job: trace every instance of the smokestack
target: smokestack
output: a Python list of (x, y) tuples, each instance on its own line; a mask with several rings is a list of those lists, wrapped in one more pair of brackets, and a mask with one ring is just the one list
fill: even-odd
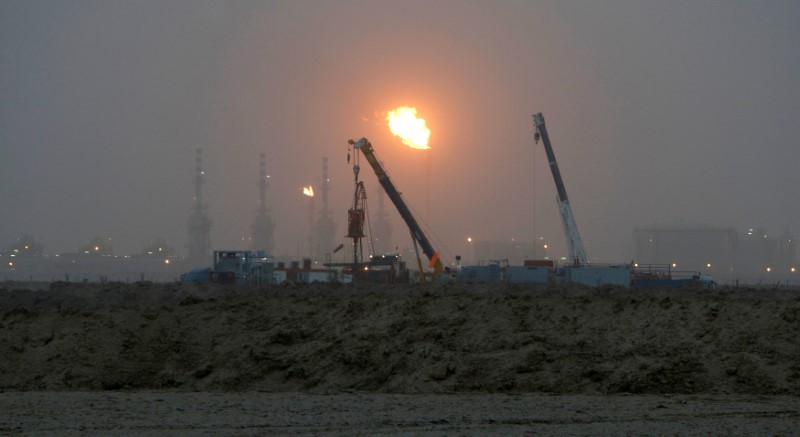
[(195, 176), (193, 181), (195, 190), (194, 202), (194, 209), (203, 209), (202, 194), (202, 185), (204, 182), (203, 178), (204, 174), (202, 166), (202, 149), (198, 148), (195, 152)]
[(328, 205), (329, 182), (328, 169), (328, 158), (323, 156), (322, 161), (322, 197), (323, 209), (322, 214), (326, 216), (329, 212)]
[(391, 235), (392, 231), (387, 212), (385, 210), (384, 205), (385, 193), (381, 186), (376, 189), (378, 196), (378, 209), (374, 229), (373, 243), (376, 253), (387, 253), (392, 252), (393, 249), (391, 245)]
[(259, 179), (258, 183), (259, 191), (259, 205), (252, 225), (253, 239), (253, 251), (264, 251), (265, 253), (272, 254), (274, 249), (274, 241), (273, 237), (274, 223), (271, 217), (271, 212), (267, 202), (267, 189), (269, 185), (269, 176), (266, 172), (266, 153), (260, 153), (259, 164)]
[(260, 153), (259, 164), (259, 184), (258, 182), (259, 190), (259, 211), (266, 211), (266, 189), (268, 185), (266, 170), (266, 153)]
[(325, 260), (327, 254), (329, 254), (334, 250), (335, 226), (329, 206), (329, 193), (331, 189), (328, 168), (328, 157), (322, 157), (322, 181), (321, 185), (322, 201), (322, 210), (316, 224), (315, 251), (311, 254), (318, 260)]
[(188, 248), (189, 252), (188, 257), (190, 263), (194, 265), (206, 265), (210, 263), (210, 230), (211, 222), (206, 213), (206, 207), (203, 201), (202, 192), (202, 186), (205, 182), (205, 175), (202, 163), (202, 149), (198, 148), (195, 152), (195, 174), (193, 180), (195, 193), (193, 205), (188, 224)]
[(309, 255), (313, 255), (315, 252), (315, 239), (314, 235), (315, 227), (315, 211), (316, 207), (315, 202), (315, 198), (312, 194), (309, 198), (309, 232), (308, 236), (309, 242)]

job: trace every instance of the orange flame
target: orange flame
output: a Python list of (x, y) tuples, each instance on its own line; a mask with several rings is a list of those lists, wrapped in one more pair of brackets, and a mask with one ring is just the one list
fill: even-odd
[(314, 195), (313, 187), (311, 186), (304, 186), (302, 189), (304, 195), (311, 197), (315, 196)]
[(422, 149), (429, 149), (428, 142), (431, 133), (430, 129), (425, 126), (425, 120), (421, 118), (417, 118), (417, 112), (416, 108), (410, 107), (399, 107), (388, 112), (386, 119), (392, 134), (400, 138), (403, 143), (413, 148)]

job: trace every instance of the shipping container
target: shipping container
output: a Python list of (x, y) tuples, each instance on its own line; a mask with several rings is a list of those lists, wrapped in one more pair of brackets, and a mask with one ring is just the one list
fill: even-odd
[(630, 265), (624, 264), (622, 265), (616, 265), (600, 267), (588, 266), (567, 267), (560, 269), (563, 273), (562, 275), (557, 275), (559, 282), (569, 282), (581, 284), (592, 287), (596, 287), (604, 285), (615, 285), (625, 287), (630, 287), (631, 279), (631, 274)]
[(488, 264), (490, 265), (472, 266), (462, 266), (458, 272), (457, 278), (460, 282), (471, 283), (496, 283), (501, 281), (500, 270), (500, 266), (496, 264)]
[(546, 283), (550, 282), (550, 274), (552, 270), (550, 267), (538, 266), (507, 266), (505, 273), (505, 281), (511, 283)]

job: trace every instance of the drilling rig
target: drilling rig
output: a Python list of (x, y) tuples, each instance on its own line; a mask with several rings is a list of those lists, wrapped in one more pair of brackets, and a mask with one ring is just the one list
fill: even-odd
[[(439, 257), (439, 253), (435, 250), (413, 215), (378, 160), (371, 144), (366, 138), (362, 138), (357, 141), (351, 139), (348, 141), (355, 149), (360, 150), (373, 169), (377, 177), (379, 182), (409, 228), (415, 249), (419, 245), (429, 260), (429, 268), (433, 268), (433, 276), (434, 280), (438, 280), (444, 271), (443, 265)], [(424, 282), (425, 278), (421, 261), (418, 255), (418, 266), (420, 270), (420, 280)]]
[[(342, 277), (345, 282), (351, 277), (353, 282), (366, 283), (407, 283), (409, 279), (409, 272), (399, 254), (384, 253), (378, 256), (372, 255), (365, 261), (364, 256), (365, 252), (363, 242), (363, 238), (367, 236), (364, 229), (365, 224), (370, 225), (367, 207), (367, 198), (364, 182), (359, 180), (360, 164), (360, 157), (356, 153), (353, 157), (354, 189), (352, 205), (348, 211), (348, 233), (346, 237), (352, 240), (352, 262), (327, 262), (323, 264), (328, 267), (343, 267)], [(332, 253), (338, 252), (345, 244), (341, 244)], [(348, 150), (348, 163), (350, 163), (350, 154)], [(371, 239), (369, 245), (372, 249)]]
[(346, 237), (352, 239), (353, 266), (363, 262), (363, 249), (362, 238), (365, 236), (364, 231), (364, 226), (366, 214), (366, 192), (363, 182), (358, 180), (359, 167), (356, 165), (353, 167), (355, 179), (355, 188), (352, 207), (348, 211), (348, 233)]

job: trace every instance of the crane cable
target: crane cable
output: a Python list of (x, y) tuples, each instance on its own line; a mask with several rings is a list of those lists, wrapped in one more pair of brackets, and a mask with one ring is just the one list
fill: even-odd
[[(536, 151), (537, 147), (536, 146), (538, 142), (535, 136), (535, 143), (533, 149), (533, 166), (532, 172), (533, 184), (532, 191), (533, 199), (532, 203), (533, 215), (533, 258), (537, 260), (537, 245), (538, 243), (536, 235), (536, 202), (537, 198), (536, 193)], [(534, 124), (535, 131), (537, 129)]]
[(447, 247), (439, 237), (421, 217), (418, 212), (411, 203), (406, 200), (406, 204), (412, 212), (413, 215), (417, 218), (420, 225), (425, 233), (436, 243), (435, 247), (440, 249), (437, 251), (441, 252), (446, 253), (449, 260), (454, 258), (453, 254)]

